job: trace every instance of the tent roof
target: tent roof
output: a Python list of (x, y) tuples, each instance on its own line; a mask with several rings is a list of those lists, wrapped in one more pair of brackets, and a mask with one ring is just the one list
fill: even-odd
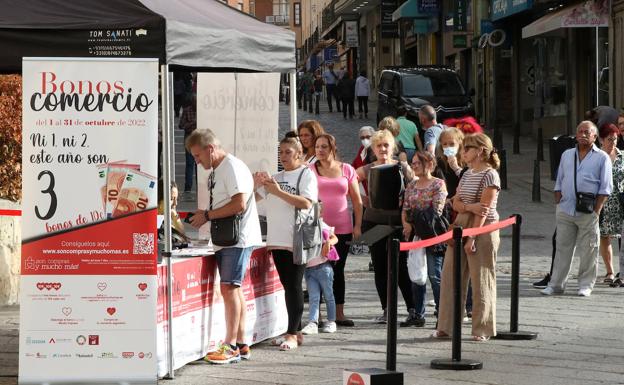
[(269, 72), (284, 72), (295, 68), (295, 41), (293, 32), (260, 21), (214, 0), (26, 0), (0, 0), (0, 72), (20, 72), (22, 57), (33, 56), (46, 57), (155, 57), (168, 64), (191, 67), (227, 68)]
[(166, 53), (167, 64), (195, 67), (229, 67), (270, 72), (285, 72), (295, 68), (295, 34), (283, 28), (264, 23), (215, 0), (139, 0), (148, 8), (162, 15), (167, 21), (166, 32), (167, 36)]

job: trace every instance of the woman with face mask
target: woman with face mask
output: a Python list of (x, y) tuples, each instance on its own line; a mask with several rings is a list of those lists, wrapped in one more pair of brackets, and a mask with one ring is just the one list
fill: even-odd
[[(367, 164), (372, 163), (376, 159), (370, 145), (371, 145), (371, 138), (374, 133), (374, 128), (370, 126), (362, 126), (359, 131), (359, 137), (361, 145), (354, 159), (351, 164), (355, 170)], [(365, 181), (362, 184), (365, 193), (367, 193), (367, 185)]]
[(466, 168), (461, 158), (462, 143), (464, 138), (463, 132), (454, 127), (447, 127), (441, 133), (438, 142), (438, 146), (436, 150), (437, 165), (433, 175), (444, 180), (446, 183), (449, 201), (455, 194), (462, 172)]

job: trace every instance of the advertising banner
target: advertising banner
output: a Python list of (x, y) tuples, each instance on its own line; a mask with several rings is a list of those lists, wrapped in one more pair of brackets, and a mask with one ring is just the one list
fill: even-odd
[[(220, 290), (218, 273), (215, 258), (211, 255), (199, 258), (175, 259), (172, 267), (174, 280), (172, 294), (173, 298), (174, 340), (174, 370), (203, 357), (209, 352), (214, 351), (226, 335), (223, 300)], [(283, 288), (271, 257), (264, 247), (253, 252), (242, 286), (243, 292), (247, 303), (246, 334), (245, 340), (253, 344), (281, 334), (287, 330), (287, 318), (278, 315), (286, 313)], [(167, 288), (166, 265), (158, 266), (158, 323), (157, 327), (158, 343), (158, 375), (162, 378), (167, 372), (167, 345), (169, 319), (166, 306), (166, 294)]]
[(355, 48), (359, 47), (359, 40), (358, 21), (344, 21), (345, 29), (345, 38), (346, 46), (350, 48)]
[[(220, 141), (223, 148), (246, 163), (252, 173), (258, 171), (265, 171), (271, 174), (277, 172), (278, 131), (279, 123), (279, 91), (280, 73), (197, 73), (197, 128), (210, 128)], [(209, 202), (207, 185), (209, 172), (197, 166), (198, 209), (207, 209)], [(199, 234), (200, 238), (208, 238), (209, 223), (200, 228)]]
[(23, 58), (23, 228), (21, 282), (19, 384), (122, 382), (132, 384), (156, 383), (156, 242), (158, 98), (158, 63), (156, 59)]
[(381, 19), (380, 28), (381, 38), (397, 38), (399, 35), (399, 26), (398, 22), (393, 21), (392, 14), (397, 10), (398, 4), (397, 0), (380, 0), (380, 11)]

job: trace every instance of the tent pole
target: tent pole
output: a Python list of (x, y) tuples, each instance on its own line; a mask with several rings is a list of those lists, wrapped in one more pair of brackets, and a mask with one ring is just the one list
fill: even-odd
[[(163, 173), (162, 183), (163, 183), (164, 202), (170, 202), (171, 167), (172, 163), (171, 154), (172, 143), (171, 142), (172, 134), (170, 116), (171, 118), (171, 80), (168, 65), (161, 65), (161, 97), (162, 105), (161, 120), (163, 141), (162, 152), (163, 165), (162, 169)], [(168, 372), (165, 378), (174, 379), (173, 346), (173, 319), (172, 296), (173, 280), (171, 255), (172, 245), (171, 218), (171, 208), (170, 204), (164, 204), (164, 234), (165, 242), (163, 254), (166, 260), (167, 266), (166, 274), (167, 278), (167, 324), (168, 341), (167, 352), (167, 364)]]
[(290, 127), (292, 131), (296, 131), (297, 125), (297, 83), (296, 85), (297, 77), (297, 69), (291, 70), (289, 74), (290, 78), (289, 85), (289, 93), (290, 101), (289, 105), (290, 109)]
[(599, 79), (600, 75), (599, 62), (599, 27), (595, 27), (595, 83), (596, 81), (595, 88), (595, 93), (596, 99), (595, 106), (596, 106), (600, 105), (599, 98)]

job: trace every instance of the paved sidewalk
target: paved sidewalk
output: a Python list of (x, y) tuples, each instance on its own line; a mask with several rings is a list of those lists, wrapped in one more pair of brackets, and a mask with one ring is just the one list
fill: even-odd
[[(428, 337), (434, 327), (433, 308), (428, 307), (426, 328), (400, 328), (398, 332), (397, 362), (398, 370), (405, 372), (405, 384), (469, 384), (534, 385), (538, 384), (567, 385), (624, 384), (624, 334), (621, 329), (624, 318), (624, 289), (612, 289), (599, 282), (590, 298), (576, 297), (576, 278), (571, 279), (565, 296), (543, 297), (530, 284), (548, 270), (550, 263), (551, 239), (554, 223), (554, 208), (547, 162), (542, 162), (542, 203), (531, 203), (532, 170), (536, 144), (528, 138), (522, 138), (519, 155), (508, 154), (508, 190), (503, 191), (499, 199), (499, 209), (502, 219), (516, 212), (523, 215), (521, 250), (520, 309), (520, 329), (540, 333), (535, 341), (492, 341), (485, 343), (470, 342), (467, 338), (470, 334), (469, 324), (464, 324), (463, 357), (483, 361), (484, 370), (469, 372), (438, 371), (428, 368), (431, 359), (451, 357), (451, 341), (432, 340)], [(342, 384), (342, 370), (346, 368), (384, 367), (386, 328), (372, 321), (381, 311), (374, 285), (372, 272), (368, 272), (369, 255), (350, 256), (347, 264), (347, 296), (346, 313), (355, 320), (356, 327), (340, 329), (337, 333), (307, 337), (303, 346), (292, 352), (281, 352), (265, 343), (252, 347), (252, 360), (235, 365), (215, 366), (199, 361), (177, 370), (175, 380), (160, 380), (162, 385), (239, 383), (244, 384)], [(18, 308), (0, 308), (0, 385), (16, 383)], [(508, 330), (511, 259), (511, 230), (501, 232), (502, 237), (497, 266), (498, 280), (497, 324), (500, 331)], [(365, 121), (356, 119), (346, 121), (336, 112), (329, 114), (322, 111), (320, 119), (328, 131), (336, 136), (346, 160), (350, 161), (358, 147), (357, 130)], [(280, 131), (288, 129), (288, 117), (283, 113), (280, 118)], [(399, 319), (405, 318), (406, 310), (399, 294)], [(314, 118), (313, 114), (302, 113), (299, 119)], [(505, 146), (511, 149), (511, 138), (505, 137)], [(600, 261), (599, 276), (606, 274)], [(573, 273), (577, 270), (578, 262), (574, 262)]]

